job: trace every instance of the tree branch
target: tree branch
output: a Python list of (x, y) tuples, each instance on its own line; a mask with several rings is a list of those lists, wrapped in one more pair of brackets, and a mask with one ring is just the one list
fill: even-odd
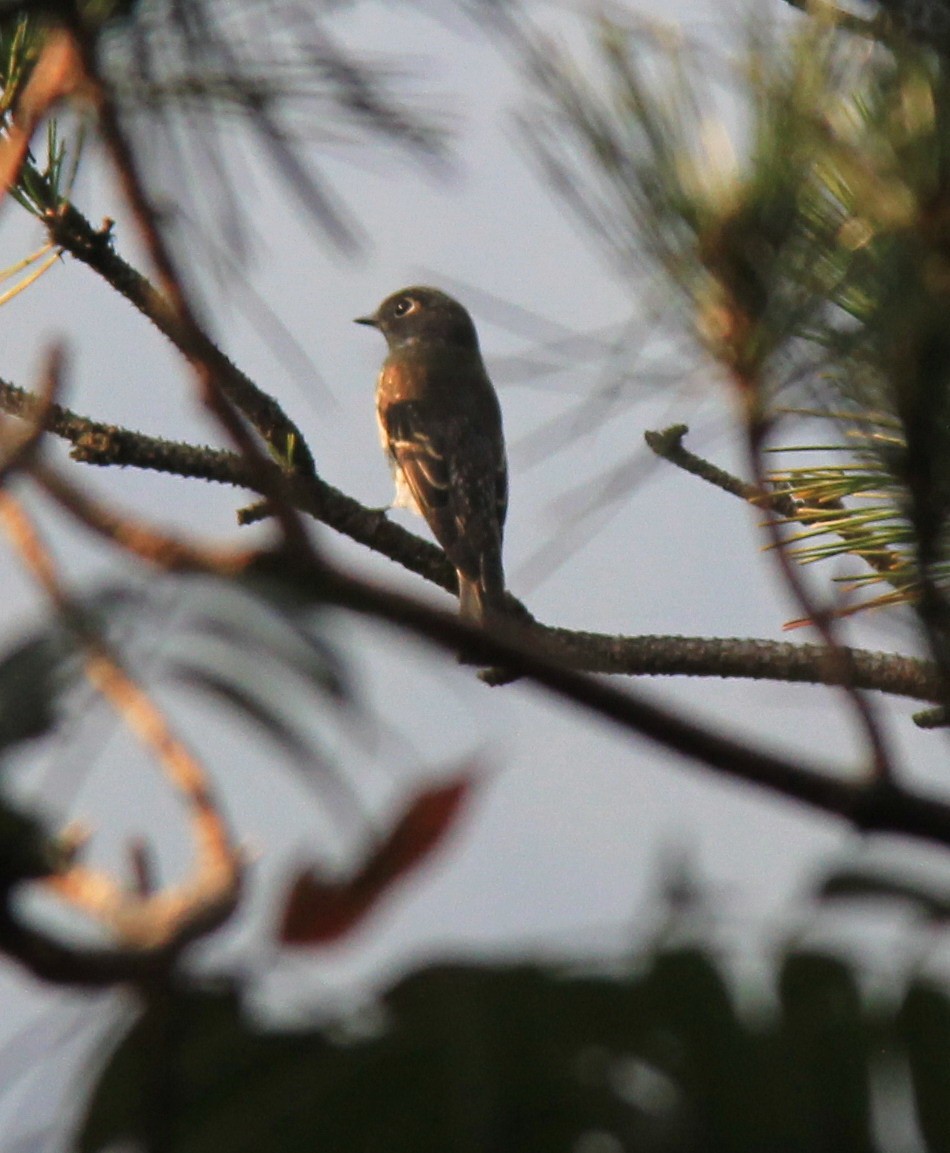
[[(639, 696), (553, 662), (545, 647), (536, 644), (534, 632), (510, 624), (506, 630), (489, 630), (328, 568), (316, 588), (311, 574), (304, 575), (303, 590), (344, 607), (397, 625), (453, 651), (470, 652), (475, 660), (489, 662), (508, 669), (628, 731), (727, 775), (844, 819), (859, 829), (899, 833), (950, 846), (950, 803), (909, 792), (891, 778), (863, 777), (808, 767), (692, 722)], [(280, 560), (282, 575), (287, 566)]]
[[(530, 621), (533, 635), (553, 659), (570, 668), (594, 673), (648, 676), (693, 676), (737, 678), (823, 685), (835, 683), (823, 645), (736, 638), (704, 638), (669, 636), (625, 636), (564, 629), (538, 623), (521, 607), (521, 620)], [(256, 474), (237, 452), (164, 440), (91, 419), (54, 403), (46, 410), (46, 428), (73, 445), (73, 458), (97, 466), (130, 466), (257, 491)], [(450, 593), (457, 593), (455, 572), (439, 548), (388, 519), (380, 510), (369, 508), (316, 476), (290, 476), (290, 494), (299, 510)], [(940, 681), (934, 664), (897, 654), (851, 649), (850, 656), (855, 687), (934, 704), (941, 700)], [(0, 410), (30, 419), (41, 403), (34, 394), (0, 380)]]
[[(663, 635), (629, 636), (580, 632), (545, 626), (533, 626), (540, 631), (540, 644), (567, 667), (592, 673), (646, 676), (678, 676), (736, 678), (831, 686), (841, 683), (825, 646), (745, 638), (690, 637)], [(848, 648), (853, 687), (935, 704), (941, 699), (941, 681), (935, 664), (894, 653)]]
[[(162, 293), (117, 254), (114, 248), (111, 220), (98, 230), (68, 201), (57, 212), (48, 214), (45, 219), (50, 236), (56, 245), (97, 273), (156, 327), (183, 355), (188, 356), (194, 338)], [(206, 337), (203, 342), (203, 351), (227, 397), (249, 421), (278, 457), (289, 462), (296, 469), (309, 474), (314, 470), (313, 458), (300, 429), (284, 412), (276, 400), (262, 390)]]
[(54, 562), (20, 503), (5, 492), (0, 495), (0, 524), (24, 564), (82, 647), (86, 677), (152, 754), (188, 808), (196, 846), (194, 874), (185, 881), (154, 893), (131, 892), (107, 872), (90, 869), (71, 859), (62, 868), (41, 879), (42, 884), (77, 909), (92, 915), (118, 938), (121, 948), (91, 954), (67, 948), (36, 951), (39, 939), (28, 930), (17, 931), (15, 916), (6, 908), (7, 900), (0, 900), (0, 942), (31, 968), (43, 961), (75, 959), (78, 968), (75, 977), (67, 964), (65, 980), (91, 983), (104, 972), (129, 979), (142, 973), (140, 965), (123, 963), (131, 955), (149, 956), (149, 966), (159, 959), (169, 965), (186, 945), (223, 924), (237, 907), (244, 869), (244, 855), (235, 847), (202, 765), (177, 735), (148, 693), (123, 669), (105, 641), (74, 606), (61, 583)]
[[(821, 514), (829, 510), (843, 510), (847, 507), (839, 500), (831, 500), (822, 503), (820, 511), (814, 516), (808, 515), (811, 510), (802, 508), (790, 494), (781, 490), (763, 491), (685, 448), (683, 441), (689, 430), (687, 425), (678, 424), (659, 431), (648, 430), (644, 434), (645, 441), (654, 453), (672, 464), (757, 508), (773, 512), (788, 520), (805, 526), (821, 524), (825, 518)], [(900, 557), (884, 547), (872, 555), (866, 552), (856, 555), (873, 569), (885, 576), (901, 567)], [(836, 533), (847, 544), (851, 535), (846, 526), (837, 526)]]
[[(267, 458), (242, 416), (240, 407), (232, 392), (246, 401), (247, 382), (211, 340), (199, 322), (159, 223), (159, 216), (140, 171), (135, 149), (123, 126), (112, 88), (100, 69), (99, 32), (78, 0), (68, 0), (56, 7), (59, 25), (72, 37), (78, 65), (84, 74), (86, 93), (95, 107), (101, 139), (114, 167), (124, 196), (157, 273), (162, 292), (150, 294), (151, 303), (161, 313), (168, 331), (175, 334), (177, 346), (193, 370), (200, 401), (250, 465), (259, 471), (259, 483), (273, 503), (274, 516), (289, 547), (302, 556), (315, 560), (311, 542), (295, 508), (287, 498), (284, 474), (266, 470)], [(58, 204), (51, 217), (68, 217), (68, 203)], [(298, 445), (292, 437), (281, 449), (281, 460)], [(101, 257), (104, 246), (97, 245)]]

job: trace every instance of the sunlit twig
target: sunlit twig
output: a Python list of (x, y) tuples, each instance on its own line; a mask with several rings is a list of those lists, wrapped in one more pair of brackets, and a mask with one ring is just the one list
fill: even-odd
[(19, 501), (0, 492), (0, 523), (29, 571), (76, 634), (85, 653), (85, 675), (156, 758), (170, 782), (182, 794), (188, 805), (198, 850), (194, 877), (181, 885), (150, 895), (124, 889), (111, 876), (74, 862), (44, 882), (49, 889), (102, 922), (118, 938), (124, 948), (142, 951), (174, 950), (223, 923), (237, 906), (244, 860), (232, 843), (225, 822), (214, 800), (203, 767), (171, 729), (164, 715), (147, 693), (124, 670), (103, 641), (76, 612), (60, 582), (52, 559)]

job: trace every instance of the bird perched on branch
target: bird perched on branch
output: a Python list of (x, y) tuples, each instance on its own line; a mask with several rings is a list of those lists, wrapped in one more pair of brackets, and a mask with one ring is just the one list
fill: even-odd
[(476, 622), (504, 611), (504, 579), (502, 561), (503, 527), (507, 509), (507, 467), (500, 406), (482, 359), (474, 323), (464, 307), (448, 295), (432, 287), (413, 286), (390, 295), (371, 316), (357, 318), (357, 323), (373, 326), (385, 336), (389, 351), (377, 381), (376, 400), (381, 439), (389, 458), (396, 485), (394, 506), (411, 508), (423, 516), (457, 572), (461, 615)]

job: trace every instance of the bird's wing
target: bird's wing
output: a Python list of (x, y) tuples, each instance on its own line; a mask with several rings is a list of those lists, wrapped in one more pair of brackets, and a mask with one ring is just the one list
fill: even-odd
[(507, 476), (503, 458), (497, 462), (492, 441), (465, 416), (434, 418), (423, 401), (404, 401), (389, 405), (384, 418), (389, 451), (416, 503), (442, 547), (458, 569), (478, 574), (484, 554), (500, 552), (501, 531), (507, 504)]
[(390, 405), (381, 416), (387, 440), (388, 451), (400, 471), (420, 513), (428, 520), (437, 538), (442, 540), (433, 517), (439, 519), (447, 514), (451, 500), (451, 472), (444, 425), (433, 421), (424, 404), (418, 401), (402, 401)]

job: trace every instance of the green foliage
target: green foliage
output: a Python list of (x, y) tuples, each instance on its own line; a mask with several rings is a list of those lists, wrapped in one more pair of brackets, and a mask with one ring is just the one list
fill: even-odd
[(950, 1000), (927, 982), (913, 982), (895, 1013), (872, 1007), (860, 993), (857, 976), (844, 962), (822, 952), (792, 950), (779, 960), (777, 1005), (752, 1015), (740, 1012), (732, 989), (712, 955), (701, 947), (658, 945), (637, 962), (610, 976), (587, 976), (538, 965), (448, 965), (425, 968), (401, 980), (362, 1019), (321, 1028), (280, 1030), (256, 1025), (242, 1007), (239, 987), (177, 984), (152, 998), (115, 1050), (91, 1097), (79, 1148), (90, 1153), (126, 1140), (175, 1153), (239, 1153), (266, 1147), (274, 1153), (385, 1148), (395, 1153), (496, 1148), (541, 1151), (586, 1148), (629, 1149), (644, 1153), (826, 1153), (892, 1153), (876, 1132), (874, 1093), (887, 1081), (889, 1109), (910, 1116), (916, 1100), (930, 1151), (950, 1144), (947, 1079), (950, 1062)]
[(10, 113), (17, 95), (25, 84), (37, 60), (42, 43), (42, 36), (36, 21), (22, 16), (17, 19), (0, 21), (0, 90), (0, 113), (5, 119)]
[[(834, 452), (777, 471), (773, 479), (802, 501), (799, 556), (808, 561), (849, 553), (869, 564), (868, 580), (888, 580), (888, 593), (867, 603), (914, 602), (941, 663), (950, 631), (950, 336), (950, 75), (944, 58), (905, 43), (874, 47), (816, 16), (769, 36), (756, 20), (736, 61), (702, 59), (688, 42), (664, 43), (622, 23), (602, 21), (596, 26), (596, 66), (581, 72), (547, 44), (533, 44), (527, 52), (540, 100), (528, 126), (547, 170), (626, 269), (650, 258), (681, 307), (669, 315), (700, 342), (731, 383), (754, 444), (783, 421), (787, 407), (806, 407), (827, 418), (813, 457), (836, 425)], [(725, 73), (741, 102), (738, 116), (717, 81)]]
[(60, 138), (57, 121), (49, 120), (46, 131), (46, 164), (40, 169), (31, 155), (22, 166), (17, 184), (10, 188), (9, 193), (22, 207), (41, 220), (55, 214), (69, 198), (76, 173), (81, 146), (78, 140), (72, 147), (76, 159), (70, 166), (66, 166), (67, 150), (65, 142)]
[[(82, 138), (79, 133), (68, 148), (55, 118), (47, 121), (45, 134), (46, 158), (44, 167), (39, 167), (34, 156), (29, 154), (21, 170), (17, 181), (9, 190), (11, 196), (28, 211), (41, 219), (57, 210), (70, 194), (80, 158)], [(5, 134), (9, 131), (17, 99), (28, 82), (41, 51), (46, 33), (43, 23), (34, 16), (21, 16), (16, 19), (0, 20), (0, 129)], [(67, 154), (71, 160), (67, 166)]]
[[(863, 561), (863, 567), (838, 580), (862, 592), (875, 591), (873, 598), (864, 595), (853, 605), (854, 610), (914, 601), (918, 588), (914, 534), (903, 509), (904, 492), (894, 475), (881, 461), (887, 450), (903, 451), (896, 423), (869, 413), (863, 421), (851, 420), (850, 438), (838, 444), (809, 445), (804, 443), (777, 450), (784, 454), (807, 454), (818, 462), (770, 469), (770, 482), (796, 500), (797, 512), (785, 519), (790, 531), (784, 535), (788, 549), (802, 564), (849, 556)], [(883, 593), (874, 589), (882, 584), (887, 586)]]

